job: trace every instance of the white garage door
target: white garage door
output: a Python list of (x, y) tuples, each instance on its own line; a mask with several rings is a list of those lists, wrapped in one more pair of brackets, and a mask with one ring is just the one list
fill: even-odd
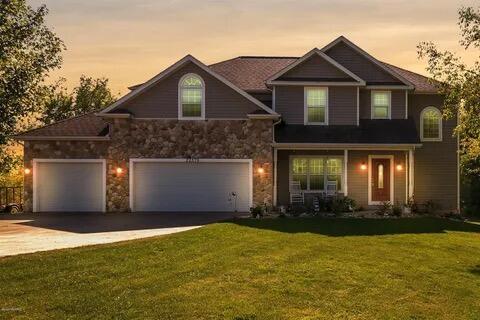
[(211, 162), (204, 160), (197, 163), (187, 163), (183, 161), (172, 162), (149, 160), (132, 160), (131, 165), (132, 170), (131, 183), (131, 206), (133, 211), (143, 212), (148, 211), (187, 211), (191, 212), (204, 211), (235, 211), (244, 212), (249, 210), (251, 199), (251, 161), (236, 162), (227, 160), (222, 162)]
[(35, 160), (34, 165), (34, 212), (99, 212), (104, 211), (105, 207), (105, 164), (103, 160), (66, 160)]

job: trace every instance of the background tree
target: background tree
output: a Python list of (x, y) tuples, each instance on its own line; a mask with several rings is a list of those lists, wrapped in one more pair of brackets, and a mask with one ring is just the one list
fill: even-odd
[(95, 79), (91, 77), (81, 76), (79, 83), (70, 94), (65, 86), (65, 79), (61, 79), (54, 84), (49, 86), (44, 95), (43, 107), (41, 119), (44, 124), (49, 124), (75, 116), (103, 109), (115, 101), (115, 97), (111, 92), (108, 86), (108, 79), (104, 78), (99, 78)]
[(47, 8), (43, 5), (36, 9), (28, 5), (25, 0), (0, 0), (0, 173), (10, 171), (19, 158), (10, 152), (11, 144), (10, 136), (16, 132), (20, 121), (30, 113), (34, 112), (38, 105), (40, 96), (44, 89), (43, 83), (49, 71), (60, 67), (62, 60), (61, 53), (65, 48), (63, 43), (45, 24), (45, 18), (48, 13)]
[[(455, 132), (460, 140), (461, 164), (464, 181), (469, 185), (467, 189), (471, 199), (477, 198), (479, 202), (473, 205), (480, 207), (480, 77), (480, 58), (470, 66), (464, 63), (460, 57), (452, 52), (439, 50), (433, 42), (423, 42), (418, 45), (418, 56), (427, 60), (427, 70), (431, 75), (441, 94), (445, 96), (444, 107), (444, 117), (450, 119), (458, 115), (459, 119)], [(480, 51), (480, 8), (464, 7), (458, 11), (461, 36), (459, 43), (466, 50), (474, 50), (478, 55)]]

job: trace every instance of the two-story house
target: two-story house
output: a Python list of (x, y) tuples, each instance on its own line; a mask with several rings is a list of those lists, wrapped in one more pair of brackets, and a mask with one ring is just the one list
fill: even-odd
[(289, 205), (293, 187), (307, 198), (331, 192), (353, 198), (360, 206), (373, 207), (385, 201), (402, 204), (412, 197), (418, 202), (434, 201), (444, 210), (457, 210), (459, 205), (458, 147), (457, 140), (452, 134), (457, 120), (442, 120), (442, 98), (428, 78), (378, 60), (344, 37), (340, 37), (321, 49), (314, 49), (300, 57), (238, 57), (208, 66), (188, 55), (143, 84), (132, 87), (129, 93), (104, 110), (70, 119), (18, 135), (17, 139), (24, 141), (24, 164), (32, 173), (25, 176), (25, 207), (27, 211), (41, 212), (48, 211), (246, 211), (254, 204), (264, 203)]

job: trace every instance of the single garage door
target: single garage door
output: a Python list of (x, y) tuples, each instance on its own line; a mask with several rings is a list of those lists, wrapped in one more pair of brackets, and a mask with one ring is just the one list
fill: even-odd
[(152, 211), (168, 211), (172, 212), (183, 211), (193, 212), (208, 211), (235, 211), (244, 212), (249, 210), (251, 199), (251, 161), (227, 160), (213, 162), (204, 159), (194, 163), (188, 163), (184, 161), (158, 160), (151, 159), (147, 160), (131, 160), (132, 175), (131, 180), (131, 207), (133, 211), (141, 212)]
[(104, 160), (99, 159), (77, 160), (52, 160), (34, 160), (34, 212), (102, 212), (105, 208), (105, 165)]

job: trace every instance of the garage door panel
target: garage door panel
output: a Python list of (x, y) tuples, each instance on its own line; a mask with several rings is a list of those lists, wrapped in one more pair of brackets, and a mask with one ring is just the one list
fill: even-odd
[(104, 193), (103, 168), (103, 164), (99, 162), (38, 162), (36, 165), (36, 187), (34, 192), (36, 192), (36, 211), (43, 212), (83, 212), (88, 211), (97, 212), (104, 211), (103, 195)]
[[(133, 169), (133, 211), (233, 211), (236, 206), (237, 211), (247, 211), (250, 204), (249, 194), (250, 190), (250, 162), (218, 162), (213, 163), (205, 162), (196, 163), (174, 162), (134, 162)], [(236, 205), (231, 196), (232, 191), (237, 194)]]

